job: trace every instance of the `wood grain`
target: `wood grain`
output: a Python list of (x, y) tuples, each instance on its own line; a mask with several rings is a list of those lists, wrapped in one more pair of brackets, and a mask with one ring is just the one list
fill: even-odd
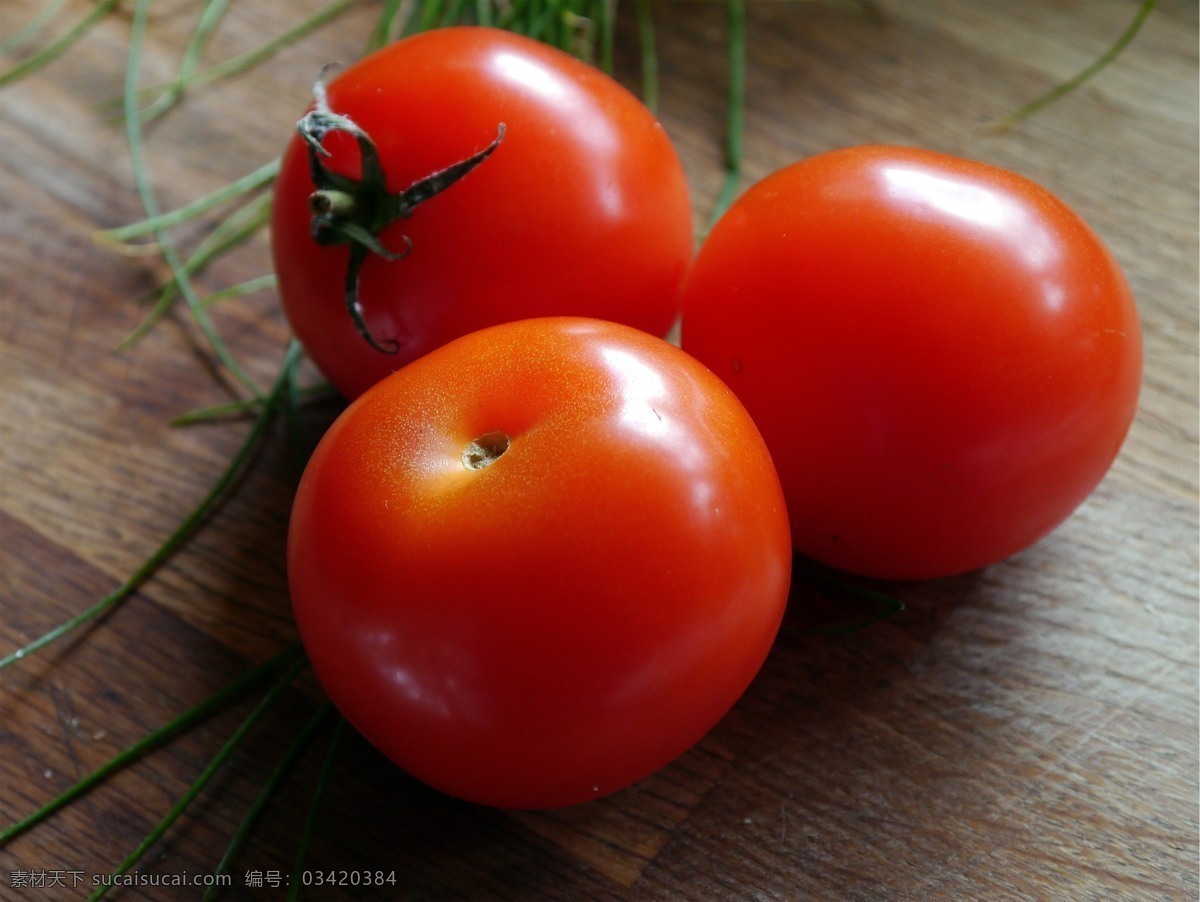
[[(1127, 53), (1095, 80), (1014, 130), (987, 127), (1100, 55), (1133, 17), (1134, 2), (903, 2), (870, 3), (749, 3), (745, 167), (748, 181), (819, 150), (869, 141), (925, 145), (1010, 167), (1053, 189), (1098, 229), (1127, 271), (1144, 320), (1147, 366), (1140, 413), (1118, 463), (1093, 498), (1048, 539), (1011, 560), (958, 579), (886, 587), (908, 606), (902, 615), (858, 633), (832, 637), (816, 628), (865, 618), (870, 608), (798, 574), (783, 632), (760, 677), (732, 713), (702, 743), (660, 773), (611, 798), (561, 812), (503, 813), (451, 801), (409, 780), (354, 735), (341, 748), (309, 859), (313, 868), (395, 871), (398, 883), (375, 892), (330, 889), (313, 898), (1198, 898), (1197, 510), (1198, 146), (1197, 5), (1163, 0)], [(120, 585), (206, 493), (250, 428), (245, 419), (173, 429), (171, 416), (225, 399), (195, 327), (174, 314), (130, 351), (113, 350), (146, 310), (138, 302), (165, 274), (158, 257), (124, 258), (94, 244), (92, 232), (140, 218), (124, 135), (97, 107), (120, 93), (130, 20), (119, 12), (49, 67), (0, 93), (0, 654), (31, 639)], [(158, 726), (294, 641), (282, 563), (287, 514), (297, 468), (282, 429), (262, 444), (254, 467), (184, 548), (103, 622), (0, 675), (0, 823), (11, 823)], [(379, 9), (367, 2), (247, 75), (200, 89), (147, 131), (146, 156), (160, 205), (172, 209), (277, 156), (321, 62), (356, 57)], [(76, 898), (121, 861), (194, 779), (253, 704), (253, 695), (215, 715), (0, 851), (0, 897)], [(685, 159), (701, 228), (720, 186), (724, 114), (724, 9), (721, 4), (653, 2), (661, 63), (659, 113)], [(148, 878), (210, 874), (248, 805), (320, 698), (307, 678), (257, 728), (194, 805), (135, 870)], [(246, 876), (289, 872), (330, 730), (325, 728), (269, 806), (234, 864), (228, 898), (280, 898), (283, 889), (246, 886)], [(218, 306), (215, 323), (259, 384), (272, 380), (288, 331), (270, 292)], [(232, 5), (205, 60), (213, 63), (255, 46), (319, 3), (250, 0)], [(191, 33), (199, 3), (156, 2), (144, 59), (144, 85), (168, 80)], [(263, 235), (204, 271), (196, 282), (205, 293), (270, 270)], [(617, 71), (636, 88), (638, 59), (630, 5), (622, 5)], [(0, 40), (37, 14), (41, 0), (11, 0), (0, 7)], [(18, 889), (13, 874), (47, 871), (81, 887)], [(118, 898), (197, 898), (196, 887), (123, 889)], [(336, 403), (306, 414), (308, 443), (337, 415)], [(216, 218), (178, 230), (181, 246), (194, 247)], [(60, 18), (81, 18), (91, 4), (74, 0)]]

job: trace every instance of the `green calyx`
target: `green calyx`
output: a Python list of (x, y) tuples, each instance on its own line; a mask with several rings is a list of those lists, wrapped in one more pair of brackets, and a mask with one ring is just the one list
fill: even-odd
[[(389, 260), (402, 260), (413, 248), (408, 236), (401, 236), (405, 246), (401, 251), (394, 251), (381, 244), (379, 236), (384, 229), (398, 219), (410, 217), (417, 206), (455, 184), (490, 156), (500, 144), (505, 134), (505, 124), (499, 123), (496, 138), (483, 150), (418, 180), (402, 191), (394, 193), (387, 190), (386, 177), (376, 146), (368, 133), (349, 119), (331, 111), (323, 79), (314, 85), (314, 107), (297, 123), (297, 129), (308, 148), (311, 179), (316, 189), (309, 197), (311, 235), (315, 243), (324, 246), (347, 244), (351, 252), (344, 283), (345, 305), (358, 332), (373, 349), (388, 354), (395, 354), (400, 344), (393, 339), (381, 343), (372, 336), (366, 324), (359, 296), (359, 275), (366, 257), (372, 253)], [(324, 137), (335, 130), (353, 135), (359, 147), (361, 159), (361, 176), (355, 179), (330, 170), (324, 162), (331, 155), (323, 146)]]

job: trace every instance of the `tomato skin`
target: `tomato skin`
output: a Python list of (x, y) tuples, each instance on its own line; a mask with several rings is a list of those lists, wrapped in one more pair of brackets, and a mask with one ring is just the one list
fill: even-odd
[[(355, 401), (324, 436), (302, 477), (292, 514), (288, 552), (289, 580), (300, 634), (320, 682), (351, 723), (407, 772), (437, 788), (467, 800), (509, 808), (552, 808), (603, 796), (646, 776), (693, 745), (726, 713), (756, 675), (778, 630), (790, 580), (791, 548), (782, 491), (764, 443), (739, 402), (713, 374), (667, 342), (625, 326), (574, 317), (503, 324), (451, 342), (388, 378)], [(461, 455), (473, 439), (500, 430), (509, 436), (509, 449), (482, 470), (467, 469)]]
[[(392, 193), (486, 148), (504, 123), (505, 136), (493, 154), (461, 181), (416, 207), (411, 217), (394, 222), (378, 236), (385, 247), (401, 253), (407, 235), (413, 250), (400, 261), (370, 255), (361, 272), (360, 295), (370, 333), (382, 342), (398, 341), (399, 353), (385, 354), (367, 345), (346, 312), (343, 283), (348, 263), (347, 246), (319, 247), (311, 238), (308, 199), (314, 188), (304, 143), (294, 136), (283, 154), (272, 215), (272, 245), (281, 298), (291, 326), (311, 357), (341, 392), (352, 398), (389, 373), (455, 337), (502, 321), (552, 315), (581, 315), (621, 322), (663, 336), (678, 318), (680, 285), (694, 249), (692, 214), (684, 172), (665, 130), (634, 95), (602, 72), (540, 42), (494, 28), (454, 27), (417, 34), (384, 48), (345, 70), (328, 84), (329, 106), (361, 126), (374, 140)], [(336, 132), (325, 139), (329, 169), (357, 178), (360, 157), (353, 137)]]
[(730, 209), (703, 244), (685, 288), (682, 346), (724, 378), (754, 417), (775, 458), (788, 501), (795, 548), (847, 572), (887, 578), (929, 578), (969, 571), (1008, 557), (1047, 534), (1084, 501), (1113, 463), (1135, 413), (1141, 378), (1141, 334), (1133, 298), (1117, 263), (1092, 230), (1054, 195), (1012, 172), (930, 151), (868, 145), (826, 153), (783, 169), (755, 185)]

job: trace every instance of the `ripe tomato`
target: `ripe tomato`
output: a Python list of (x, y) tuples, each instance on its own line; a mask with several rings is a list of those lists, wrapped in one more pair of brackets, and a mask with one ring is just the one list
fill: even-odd
[(368, 739), (413, 776), (457, 797), (502, 807), (539, 808), (577, 803), (615, 791), (653, 772), (692, 745), (723, 716), (755, 676), (779, 627), (790, 579), (791, 550), (783, 495), (766, 447), (742, 405), (714, 375), (674, 346), (629, 327), (587, 319), (551, 318), (500, 325), (451, 342), (379, 383), (348, 408), (321, 441), (302, 478), (291, 521), (287, 562), (295, 615), (315, 672), (332, 700)]
[[(343, 393), (353, 398), (384, 376), (453, 338), (502, 321), (550, 315), (579, 315), (617, 321), (663, 336), (677, 318), (680, 285), (693, 252), (693, 222), (684, 171), (665, 131), (638, 99), (604, 73), (538, 41), (490, 28), (455, 27), (418, 34), (386, 47), (344, 71), (327, 86), (327, 106), (341, 126), (309, 130), (329, 156), (316, 155), (298, 134), (286, 148), (276, 186), (272, 223), (273, 254), (282, 302), (293, 329), (314, 361)], [(434, 195), (404, 209), (376, 235), (379, 247), (403, 258), (389, 259), (355, 242), (321, 246), (313, 238), (337, 239), (310, 207), (315, 171), (362, 194), (350, 207), (369, 233), (387, 219), (363, 169), (358, 129), (371, 139), (391, 197), (466, 159), (474, 168)], [(354, 250), (364, 255), (358, 280), (364, 330), (383, 351), (367, 342), (346, 310), (347, 276)], [(338, 205), (321, 194), (324, 212)]]
[(730, 209), (703, 244), (685, 290), (682, 345), (726, 380), (750, 411), (774, 455), (788, 501), (794, 544), (799, 551), (845, 570), (878, 577), (926, 578), (972, 570), (1011, 555), (1051, 531), (1085, 499), (1112, 464), (1133, 418), (1140, 384), (1142, 333), (1125, 277), (1098, 237), (1064, 203), (1018, 174), (921, 149), (876, 146), (845, 149), (800, 162), (757, 183)]

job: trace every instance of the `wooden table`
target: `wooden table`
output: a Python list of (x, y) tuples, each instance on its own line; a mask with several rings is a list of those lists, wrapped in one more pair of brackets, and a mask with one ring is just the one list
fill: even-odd
[[(449, 800), (413, 782), (352, 735), (336, 757), (307, 861), (314, 870), (395, 872), (394, 886), (311, 890), (311, 897), (514, 898), (1197, 898), (1197, 5), (1163, 0), (1126, 54), (1092, 82), (1018, 127), (1000, 132), (986, 126), (1087, 65), (1113, 43), (1137, 10), (1134, 2), (906, 2), (749, 4), (745, 171), (749, 180), (813, 152), (866, 141), (920, 144), (1010, 167), (1053, 189), (1095, 226), (1126, 269), (1143, 314), (1147, 355), (1141, 410), (1119, 461), (1092, 499), (1048, 539), (1011, 560), (959, 579), (884, 587), (908, 607), (901, 615), (856, 633), (832, 637), (814, 627), (865, 618), (870, 606), (826, 591), (798, 573), (784, 630), (763, 671), (740, 704), (700, 745), (645, 782), (598, 803), (550, 813), (502, 813)], [(0, 183), (2, 654), (112, 593), (212, 487), (251, 427), (247, 418), (172, 428), (170, 417), (227, 399), (186, 316), (173, 313), (131, 350), (114, 350), (146, 311), (138, 303), (166, 274), (160, 256), (125, 258), (93, 243), (92, 232), (142, 218), (123, 132), (97, 106), (120, 92), (130, 25), (126, 7), (47, 68), (0, 92)], [(103, 621), (2, 672), (0, 823), (9, 824), (294, 640), (283, 567), (286, 518), (296, 471), (285, 434), (275, 429), (222, 505), (159, 570)], [(275, 157), (299, 112), (318, 64), (357, 56), (378, 10), (362, 4), (246, 75), (200, 88), (146, 132), (145, 157), (160, 206), (176, 208)], [(120, 863), (197, 777), (266, 689), (261, 685), (0, 850), (0, 897), (76, 898)], [(661, 60), (659, 113), (684, 157), (702, 223), (722, 180), (725, 9), (718, 3), (653, 3)], [(142, 880), (188, 881), (211, 874), (248, 806), (318, 702), (316, 685), (304, 677), (248, 736), (191, 807), (133, 871)], [(331, 729), (325, 725), (281, 786), (233, 863), (226, 898), (278, 898), (292, 865)], [(272, 291), (214, 306), (213, 318), (232, 351), (261, 385), (272, 379), (288, 335)], [(244, 0), (232, 6), (205, 63), (246, 51), (318, 7), (314, 1)], [(198, 2), (156, 2), (144, 52), (142, 84), (169, 80), (197, 17)], [(262, 234), (196, 277), (203, 294), (270, 271)], [(638, 81), (632, 6), (623, 3), (617, 67), (632, 85)], [(8, 0), (0, 10), (0, 40), (31, 19), (48, 0)], [(303, 434), (310, 443), (338, 412), (336, 403), (308, 407)], [(119, 898), (195, 898), (199, 888), (139, 886)], [(174, 233), (181, 247), (192, 248), (217, 222), (215, 214)], [(59, 17), (77, 21), (93, 4), (72, 0)]]

